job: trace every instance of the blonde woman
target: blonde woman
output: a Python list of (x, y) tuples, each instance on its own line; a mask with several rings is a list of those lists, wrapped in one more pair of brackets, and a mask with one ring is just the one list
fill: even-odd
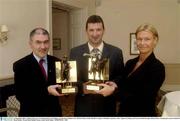
[(135, 58), (128, 61), (127, 62), (125, 66), (124, 75), (124, 79), (120, 85), (118, 85), (118, 87), (120, 91), (120, 106), (118, 115), (121, 116), (152, 116), (156, 116), (155, 105), (156, 97), (159, 90), (161, 86), (165, 79), (165, 68), (162, 62), (161, 62), (156, 58), (154, 53), (153, 51), (156, 46), (157, 43), (159, 38), (157, 30), (151, 25), (149, 24), (143, 24), (138, 27), (136, 31), (136, 41), (138, 49), (140, 53), (138, 57)]

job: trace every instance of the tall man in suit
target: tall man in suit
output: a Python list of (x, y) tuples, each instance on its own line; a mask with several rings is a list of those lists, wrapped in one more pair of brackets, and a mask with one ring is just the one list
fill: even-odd
[[(116, 88), (117, 88), (116, 83), (121, 80), (121, 77), (124, 66), (123, 61), (123, 57), (121, 49), (118, 48), (109, 44), (105, 43), (102, 39), (105, 29), (104, 27), (104, 23), (101, 17), (97, 15), (92, 15), (87, 19), (86, 26), (86, 30), (87, 36), (89, 40), (88, 42), (77, 47), (71, 49), (70, 55), (70, 59), (72, 60), (76, 60), (77, 62), (78, 85), (78, 94), (76, 95), (75, 104), (75, 116), (115, 116), (116, 112), (116, 102), (114, 93)], [(105, 84), (100, 84), (100, 85), (105, 87), (99, 91), (93, 92), (94, 93), (89, 93), (83, 89), (83, 84), (87, 82), (88, 80), (88, 58), (83, 56), (85, 52), (86, 53), (91, 53), (92, 49), (94, 48), (99, 49), (100, 53), (102, 53), (102, 58), (109, 58), (110, 62), (109, 79)]]
[[(55, 72), (55, 61), (59, 61), (59, 59), (55, 57), (51, 56), (47, 54), (50, 46), (50, 39), (48, 31), (43, 28), (35, 28), (35, 29), (31, 31), (30, 36), (29, 44), (32, 50), (32, 53), (15, 62), (13, 65), (14, 77), (15, 81), (16, 93), (16, 98), (19, 100), (20, 104), (20, 109), (19, 116), (61, 116), (61, 106), (60, 108), (58, 97), (54, 96), (53, 96), (47, 91), (57, 88), (59, 88), (58, 85), (55, 85), (55, 79), (56, 81)], [(61, 96), (62, 95), (56, 94), (52, 94), (55, 95)]]

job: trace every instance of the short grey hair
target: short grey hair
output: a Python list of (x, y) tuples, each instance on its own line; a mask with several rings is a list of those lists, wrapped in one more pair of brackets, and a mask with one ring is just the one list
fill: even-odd
[(49, 32), (45, 29), (43, 28), (39, 27), (34, 29), (30, 32), (29, 38), (30, 36), (30, 40), (32, 40), (32, 37), (35, 35), (47, 35), (49, 40), (50, 38)]

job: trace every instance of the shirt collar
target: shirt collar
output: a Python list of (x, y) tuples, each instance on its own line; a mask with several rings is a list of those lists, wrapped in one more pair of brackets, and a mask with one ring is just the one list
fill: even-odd
[[(103, 41), (97, 48), (97, 50), (98, 48), (101, 53), (103, 51), (104, 43)], [(89, 51), (91, 52), (92, 51), (94, 47), (89, 44), (89, 41), (88, 43)]]
[(40, 58), (33, 53), (33, 55), (39, 64), (40, 59), (44, 59), (45, 61), (43, 62), (47, 63), (47, 54), (44, 58)]

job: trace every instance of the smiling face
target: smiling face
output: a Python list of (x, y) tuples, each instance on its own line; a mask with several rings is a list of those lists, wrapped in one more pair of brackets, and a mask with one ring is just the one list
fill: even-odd
[(149, 31), (141, 31), (137, 33), (137, 38), (136, 36), (137, 40), (136, 43), (137, 41), (137, 46), (141, 54), (148, 54), (152, 53), (155, 47), (157, 42), (157, 38), (153, 36), (153, 33)]
[(100, 45), (102, 41), (102, 38), (104, 33), (104, 29), (102, 23), (88, 23), (86, 31), (89, 41), (90, 44), (94, 47), (96, 47)]
[(92, 15), (90, 16), (89, 16), (86, 22), (86, 31), (89, 42), (90, 45), (94, 47), (98, 47), (102, 42), (103, 41), (102, 38), (105, 30), (104, 23), (101, 17), (97, 15)]
[(29, 44), (34, 54), (40, 58), (41, 58), (45, 57), (48, 53), (50, 47), (50, 43), (49, 36), (48, 34), (44, 34), (42, 30), (36, 30), (34, 34), (30, 37), (31, 39), (29, 42)]
[(157, 43), (159, 38), (157, 30), (150, 24), (143, 24), (139, 26), (136, 31), (136, 40), (137, 46), (140, 52), (140, 54), (144, 54), (148, 55), (152, 53)]

